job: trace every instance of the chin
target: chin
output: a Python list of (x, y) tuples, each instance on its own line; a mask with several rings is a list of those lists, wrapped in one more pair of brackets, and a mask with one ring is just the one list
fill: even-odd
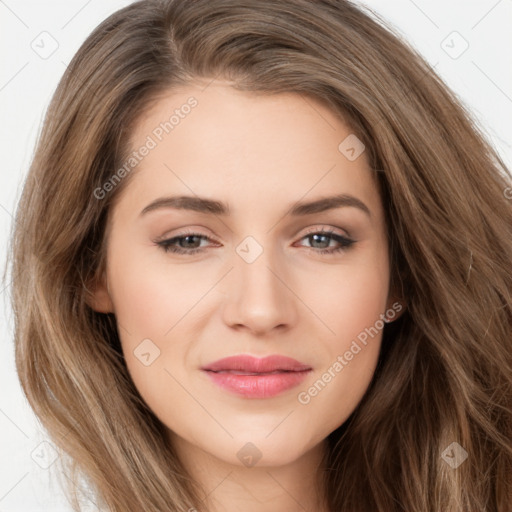
[[(291, 438), (288, 431), (283, 431), (281, 436), (274, 432), (269, 435), (270, 431), (266, 430), (265, 432), (245, 432), (228, 441), (230, 446), (220, 450), (215, 456), (220, 458), (231, 464), (243, 467), (278, 467), (293, 463), (304, 455), (309, 449), (301, 436), (297, 437)], [(226, 460), (226, 453), (234, 454), (234, 457), (230, 457)]]

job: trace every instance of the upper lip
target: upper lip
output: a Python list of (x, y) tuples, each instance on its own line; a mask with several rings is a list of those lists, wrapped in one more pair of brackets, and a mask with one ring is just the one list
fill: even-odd
[(261, 358), (257, 358), (249, 355), (237, 355), (220, 359), (200, 369), (214, 372), (234, 370), (258, 373), (264, 373), (276, 371), (300, 371), (311, 370), (311, 367), (292, 358), (280, 355), (273, 355)]

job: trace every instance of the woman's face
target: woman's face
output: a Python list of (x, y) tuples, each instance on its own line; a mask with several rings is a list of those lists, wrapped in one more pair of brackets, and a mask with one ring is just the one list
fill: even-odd
[[(143, 399), (168, 429), (170, 438), (177, 446), (200, 450), (234, 465), (279, 465), (291, 462), (314, 448), (349, 417), (363, 397), (374, 373), (380, 348), (384, 312), (396, 313), (389, 293), (389, 266), (383, 207), (362, 144), (327, 107), (313, 99), (296, 94), (262, 95), (236, 91), (220, 81), (206, 87), (190, 86), (159, 100), (137, 125), (131, 142), (138, 162), (129, 183), (110, 213), (105, 287), (98, 286), (93, 305), (97, 311), (114, 311), (128, 370)], [(257, 360), (279, 355), (296, 361), (270, 360), (266, 366)], [(216, 360), (242, 355), (248, 358), (215, 365)]]

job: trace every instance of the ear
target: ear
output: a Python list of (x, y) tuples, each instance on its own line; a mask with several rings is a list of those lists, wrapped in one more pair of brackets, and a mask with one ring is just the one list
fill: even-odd
[(385, 313), (386, 317), (386, 322), (390, 323), (396, 320), (401, 317), (406, 310), (407, 309), (407, 305), (405, 300), (401, 298), (394, 296), (390, 296), (389, 295)]
[(402, 272), (395, 275), (391, 274), (390, 279), (390, 287), (388, 291), (388, 296), (386, 304), (386, 320), (385, 318), (386, 323), (390, 323), (400, 318), (404, 314), (407, 309), (406, 293), (404, 290), (404, 276)]
[(104, 273), (102, 276), (91, 281), (86, 291), (86, 302), (94, 311), (101, 313), (113, 313), (114, 309), (108, 288), (108, 282)]

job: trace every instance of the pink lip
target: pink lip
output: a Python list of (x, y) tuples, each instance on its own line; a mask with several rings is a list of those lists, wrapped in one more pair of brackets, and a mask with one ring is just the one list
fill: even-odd
[(275, 396), (284, 391), (294, 387), (304, 380), (311, 369), (311, 367), (296, 360), (288, 357), (276, 355), (260, 358), (245, 355), (223, 358), (200, 369), (206, 372), (213, 382), (222, 388), (237, 394), (250, 398), (267, 398)]

